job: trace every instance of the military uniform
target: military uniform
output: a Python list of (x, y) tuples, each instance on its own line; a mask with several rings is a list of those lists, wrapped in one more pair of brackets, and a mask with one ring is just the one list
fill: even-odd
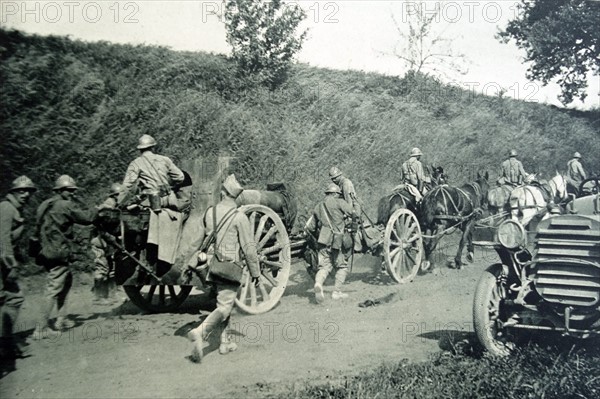
[[(95, 295), (95, 302), (102, 304), (107, 304), (107, 300), (109, 296), (111, 282), (114, 282), (114, 261), (113, 257), (115, 252), (114, 248), (108, 244), (98, 231), (97, 234), (90, 240), (92, 254), (94, 259), (94, 271), (93, 275), (94, 281), (94, 286), (92, 289)], [(109, 195), (105, 200), (98, 208), (99, 210), (104, 209), (111, 209), (117, 206), (117, 197), (124, 189), (120, 183), (113, 183)]]
[(580, 184), (586, 179), (586, 174), (579, 160), (581, 156), (579, 153), (575, 153), (574, 158), (569, 161), (567, 165), (567, 185), (571, 186), (571, 190), (576, 193), (578, 192)]
[[(44, 266), (48, 272), (48, 283), (46, 293), (46, 304), (42, 311), (42, 320), (36, 331), (38, 340), (42, 329), (48, 326), (49, 317), (55, 304), (57, 305), (58, 315), (55, 327), (59, 329), (63, 326), (70, 326), (66, 318), (66, 299), (72, 285), (72, 274), (68, 267), (72, 259), (72, 253), (71, 248), (74, 237), (73, 224), (90, 225), (93, 221), (96, 213), (81, 210), (69, 199), (65, 199), (60, 193), (44, 201), (37, 209), (37, 221), (40, 237), (41, 251), (36, 260), (38, 264)], [(74, 182), (69, 176), (63, 175), (57, 181), (55, 190), (72, 189), (77, 189)], [(61, 187), (61, 180), (65, 182), (72, 182)]]
[(515, 155), (511, 155), (511, 157), (503, 162), (501, 166), (501, 176), (503, 179), (505, 184), (516, 185), (522, 184), (527, 176), (526, 172), (524, 171), (522, 163), (517, 159), (516, 160)]
[(342, 196), (345, 201), (352, 206), (356, 214), (359, 215), (361, 214), (361, 208), (357, 198), (356, 192), (353, 184), (350, 179), (349, 179), (341, 175), (338, 183), (337, 183), (340, 188), (342, 192)]
[[(315, 294), (318, 302), (322, 302), (323, 298), (322, 288), (326, 278), (334, 268), (336, 269), (334, 290), (332, 296), (333, 297), (337, 296), (341, 297), (342, 288), (348, 273), (347, 260), (351, 247), (338, 249), (332, 249), (332, 242), (327, 244), (323, 243), (317, 243), (318, 251), (318, 270), (315, 277)], [(318, 232), (325, 226), (330, 227), (333, 232), (341, 233), (345, 231), (345, 218), (350, 217), (353, 212), (353, 207), (343, 199), (328, 194), (323, 201), (316, 206), (306, 228), (310, 233), (319, 236)], [(327, 193), (334, 192), (335, 188), (329, 188)]]
[(122, 184), (128, 191), (138, 181), (142, 192), (156, 192), (161, 193), (161, 196), (166, 195), (170, 192), (170, 188), (172, 184), (183, 182), (184, 177), (183, 173), (173, 162), (170, 158), (147, 151), (130, 163), (128, 167)]
[(122, 203), (125, 199), (129, 191), (134, 188), (135, 183), (140, 188), (143, 194), (154, 194), (161, 198), (161, 202), (168, 201), (167, 197), (172, 193), (172, 186), (183, 182), (185, 178), (184, 173), (168, 157), (153, 153), (151, 149), (157, 144), (152, 136), (145, 134), (140, 137), (137, 148), (142, 154), (131, 162), (127, 168), (123, 182), (124, 192), (119, 195), (118, 203)]
[(417, 202), (421, 202), (424, 188), (425, 176), (424, 169), (418, 157), (422, 155), (421, 149), (415, 147), (411, 151), (411, 157), (401, 165), (401, 182), (406, 185), (408, 190), (415, 198)]
[(0, 265), (1, 269), (0, 288), (0, 321), (2, 342), (0, 344), (0, 349), (4, 353), (9, 353), (12, 349), (12, 332), (20, 309), (24, 301), (23, 295), (18, 283), (17, 271), (13, 269), (15, 265), (8, 264), (7, 257), (15, 258), (15, 244), (23, 232), (23, 226), (24, 220), (20, 214), (21, 206), (12, 194), (8, 194), (5, 200), (0, 203)]
[(12, 192), (17, 190), (26, 191), (36, 191), (29, 177), (21, 176), (14, 181), (10, 192), (0, 204), (0, 325), (1, 337), (0, 348), (2, 360), (15, 357), (18, 351), (13, 339), (13, 328), (24, 299), (18, 283), (17, 270), (18, 264), (16, 259), (19, 258), (19, 252), (16, 244), (24, 230), (24, 220), (21, 215), (22, 208), (29, 195), (18, 198), (24, 194)]
[(425, 178), (424, 169), (421, 162), (415, 157), (411, 157), (411, 158), (402, 164), (402, 179), (403, 183), (407, 183), (417, 187), (421, 192)]
[[(235, 211), (233, 215), (217, 233), (213, 244), (208, 252), (209, 261), (214, 255), (215, 250), (233, 262), (240, 262), (244, 258), (253, 280), (260, 276), (260, 269), (255, 242), (251, 232), (251, 227), (248, 218), (243, 212)], [(230, 315), (232, 311), (239, 286), (238, 283), (227, 281), (212, 275), (209, 270), (207, 277), (207, 281), (215, 285), (217, 294), (217, 306), (198, 327), (187, 334), (189, 339), (196, 342), (192, 356), (194, 361), (201, 361), (202, 355), (202, 345), (214, 328), (224, 323), (225, 325), (221, 337), (221, 344), (218, 352), (222, 354), (235, 350), (236, 346), (229, 338), (228, 331)], [(230, 194), (224, 195), (221, 201), (214, 207), (216, 211), (216, 222), (213, 218), (213, 207), (208, 208), (204, 216), (200, 235), (192, 247), (199, 248), (205, 238), (211, 234), (215, 225), (219, 225), (220, 221), (233, 209), (238, 208), (235, 199), (243, 190), (231, 174), (223, 184), (223, 190)]]

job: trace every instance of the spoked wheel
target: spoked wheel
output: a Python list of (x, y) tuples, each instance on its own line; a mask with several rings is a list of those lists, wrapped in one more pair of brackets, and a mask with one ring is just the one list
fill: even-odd
[(412, 281), (416, 275), (421, 264), (423, 253), (423, 244), (420, 227), (416, 217), (409, 209), (397, 209), (391, 216), (386, 227), (383, 244), (384, 258), (387, 271), (394, 280), (399, 283), (404, 283)]
[(502, 306), (505, 299), (507, 290), (506, 283), (501, 282), (502, 265), (496, 264), (489, 267), (480, 278), (475, 293), (473, 307), (473, 318), (476, 335), (481, 346), (492, 354), (498, 356), (506, 356), (515, 348), (515, 344), (509, 338), (506, 331), (500, 327), (505, 322), (507, 317), (502, 313)]
[(236, 305), (245, 312), (252, 314), (259, 314), (271, 310), (280, 300), (286, 288), (290, 273), (291, 265), (291, 258), (289, 237), (284, 225), (278, 215), (270, 208), (260, 205), (246, 205), (238, 208), (248, 216), (253, 237), (257, 245), (257, 249), (261, 271), (261, 277), (258, 287), (251, 283), (251, 277), (247, 267), (245, 268), (242, 283), (236, 299)]
[(189, 295), (193, 287), (191, 286), (167, 285), (124, 285), (123, 287), (126, 294), (134, 304), (144, 310), (155, 313), (166, 312), (171, 312), (177, 309), (185, 300)]

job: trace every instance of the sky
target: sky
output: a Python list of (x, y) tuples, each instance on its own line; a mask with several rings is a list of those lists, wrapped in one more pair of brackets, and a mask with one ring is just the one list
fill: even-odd
[[(499, 90), (504, 90), (506, 96), (528, 101), (554, 104), (562, 107), (557, 98), (560, 91), (556, 83), (544, 87), (538, 82), (529, 82), (525, 75), (527, 67), (523, 62), (524, 52), (513, 43), (503, 44), (494, 36), (515, 15), (518, 2), (514, 0), (476, 1), (417, 1), (403, 0), (389, 1), (341, 0), (331, 1), (300, 0), (296, 2), (308, 13), (301, 29), (308, 28), (308, 37), (297, 59), (312, 66), (380, 72), (389, 75), (403, 76), (407, 69), (405, 64), (391, 54), (401, 39), (392, 18), (392, 14), (404, 32), (408, 26), (407, 22), (419, 6), (428, 14), (439, 8), (438, 19), (434, 21), (433, 31), (449, 39), (452, 51), (466, 55), (468, 71), (465, 75), (454, 74), (441, 79), (469, 90), (495, 95)], [(225, 38), (225, 30), (222, 19), (223, 4), (220, 0), (210, 1), (193, 0), (179, 1), (152, 0), (136, 1), (97, 0), (93, 1), (16, 1), (0, 0), (0, 23), (5, 28), (15, 28), (29, 33), (63, 35), (82, 40), (167, 46), (175, 50), (202, 51), (228, 54), (230, 50)], [(577, 101), (568, 106), (584, 109), (600, 106), (600, 77), (589, 77), (588, 97), (584, 103)]]

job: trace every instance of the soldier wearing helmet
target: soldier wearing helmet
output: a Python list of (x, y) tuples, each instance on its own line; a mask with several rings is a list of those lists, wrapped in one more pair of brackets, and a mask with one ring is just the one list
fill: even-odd
[(501, 176), (498, 182), (500, 185), (507, 184), (513, 186), (522, 185), (528, 174), (524, 171), (522, 163), (517, 158), (517, 153), (514, 149), (509, 152), (509, 158), (502, 163), (501, 168)]
[(580, 152), (575, 152), (572, 159), (567, 163), (567, 174), (566, 178), (568, 191), (578, 195), (579, 186), (587, 177), (585, 172), (580, 162), (581, 156)]
[(350, 235), (346, 230), (346, 221), (353, 216), (354, 209), (351, 205), (341, 198), (342, 192), (337, 184), (332, 183), (326, 188), (324, 200), (315, 207), (312, 215), (305, 228), (309, 234), (317, 237), (318, 263), (318, 270), (315, 277), (314, 291), (316, 302), (321, 304), (324, 300), (323, 285), (327, 277), (332, 270), (336, 268), (334, 289), (332, 293), (332, 299), (336, 300), (345, 298), (349, 296), (341, 290), (348, 273), (348, 259), (352, 244)]
[(351, 180), (344, 176), (339, 168), (335, 166), (332, 166), (329, 172), (329, 176), (332, 181), (339, 187), (341, 191), (341, 195), (345, 201), (349, 203), (354, 209), (356, 214), (359, 215), (361, 214), (361, 207), (358, 200), (354, 186)]
[(414, 195), (417, 202), (421, 201), (424, 188), (425, 178), (424, 169), (420, 161), (420, 159), (423, 154), (419, 148), (416, 147), (411, 150), (410, 158), (402, 164), (401, 171), (401, 182), (408, 186), (410, 192)]
[(32, 193), (36, 192), (36, 187), (27, 176), (20, 176), (14, 180), (5, 199), (0, 202), (0, 323), (1, 336), (0, 340), (0, 352), (1, 359), (11, 362), (20, 355), (20, 351), (13, 339), (13, 327), (24, 299), (18, 283), (18, 270), (19, 264), (17, 260), (20, 253), (17, 242), (24, 230), (24, 219), (21, 215), (22, 209), (28, 202)]
[[(114, 287), (114, 248), (108, 244), (99, 232), (92, 239), (90, 243), (94, 261), (94, 274), (93, 272), (94, 284), (92, 290), (94, 294), (94, 298), (93, 302), (100, 305), (106, 305), (110, 304), (109, 298), (111, 293), (111, 286)], [(117, 199), (124, 189), (123, 185), (119, 183), (112, 183), (108, 196), (104, 202), (98, 208), (99, 210), (104, 209), (111, 209), (117, 207)]]
[(74, 324), (67, 316), (66, 307), (66, 300), (71, 287), (73, 278), (69, 266), (73, 259), (72, 251), (74, 236), (73, 228), (74, 224), (85, 225), (91, 225), (96, 215), (95, 210), (85, 211), (79, 208), (73, 200), (74, 194), (78, 189), (75, 180), (67, 175), (62, 175), (57, 179), (53, 188), (56, 194), (43, 202), (38, 208), (36, 213), (37, 231), (41, 246), (41, 250), (36, 259), (37, 263), (45, 267), (48, 272), (48, 284), (46, 292), (46, 300), (43, 306), (41, 323), (37, 324), (34, 339), (40, 339), (45, 337), (44, 329), (49, 326), (50, 314), (56, 304), (58, 313), (54, 328), (59, 330), (71, 328)]
[(137, 182), (143, 194), (150, 195), (157, 195), (162, 198), (170, 194), (174, 185), (184, 182), (184, 174), (173, 162), (170, 158), (157, 154), (152, 151), (157, 144), (154, 138), (150, 135), (144, 134), (139, 139), (137, 147), (140, 152), (140, 156), (130, 163), (126, 171), (123, 184), (125, 192), (119, 196), (119, 202), (123, 201), (126, 191), (132, 189)]
[[(242, 193), (243, 188), (237, 181), (234, 175), (229, 175), (223, 182), (221, 188), (221, 202), (207, 209), (200, 224), (200, 234), (192, 246), (196, 250), (200, 248), (205, 238), (210, 236), (214, 232), (214, 242), (209, 247), (207, 252), (195, 252), (211, 258), (222, 255), (222, 260), (240, 263), (244, 258), (253, 284), (262, 288), (260, 277), (260, 266), (255, 241), (251, 231), (250, 221), (244, 213), (236, 210), (237, 206), (235, 199)], [(240, 281), (231, 281), (212, 274), (209, 267), (206, 281), (212, 284), (217, 294), (217, 307), (203, 321), (199, 326), (188, 333), (188, 339), (194, 343), (191, 360), (195, 362), (202, 362), (204, 344), (211, 332), (223, 326), (220, 340), (219, 353), (224, 355), (237, 349), (237, 344), (231, 340), (229, 328), (230, 322), (230, 316), (234, 306), (237, 293), (240, 285)], [(217, 227), (224, 220), (223, 228)]]

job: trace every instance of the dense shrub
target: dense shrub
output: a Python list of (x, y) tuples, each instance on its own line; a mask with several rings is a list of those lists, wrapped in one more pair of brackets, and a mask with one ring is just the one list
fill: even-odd
[(321, 197), (330, 165), (337, 164), (352, 179), (370, 215), (374, 215), (376, 201), (396, 185), (400, 166), (414, 145), (423, 149), (425, 163), (445, 166), (453, 182), (460, 183), (472, 178), (477, 170), (489, 170), (493, 178), (508, 150), (517, 147), (527, 171), (538, 171), (548, 178), (558, 169), (563, 172), (573, 150), (583, 152), (586, 169), (600, 171), (599, 111), (566, 111), (552, 106), (478, 95), (414, 74), (401, 78), (354, 71), (336, 71), (296, 65), (290, 81), (273, 91), (245, 84), (235, 73), (235, 65), (225, 57), (203, 53), (177, 52), (160, 47), (117, 45), (104, 42), (86, 43), (61, 37), (42, 37), (0, 30), (0, 52), (0, 125), (3, 141), (0, 151), (0, 187), (4, 193), (14, 176), (27, 173), (43, 190), (33, 199), (38, 202), (49, 194), (52, 183), (59, 174), (70, 173), (82, 187), (81, 199), (88, 204), (99, 203), (111, 182), (121, 180), (128, 162), (136, 155), (136, 139), (145, 132), (154, 135), (159, 143), (159, 151), (180, 162), (222, 154), (233, 155), (232, 169), (248, 186), (259, 187), (272, 180), (291, 182), (298, 196), (300, 213), (305, 212)]

